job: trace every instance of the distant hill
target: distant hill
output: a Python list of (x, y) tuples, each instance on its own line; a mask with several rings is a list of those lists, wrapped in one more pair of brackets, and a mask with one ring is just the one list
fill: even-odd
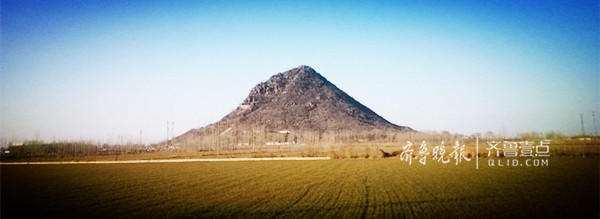
[(250, 131), (266, 133), (274, 132), (307, 133), (352, 133), (358, 135), (376, 132), (400, 132), (413, 131), (410, 127), (393, 124), (380, 116), (338, 88), (324, 77), (309, 66), (305, 65), (274, 75), (266, 81), (256, 85), (238, 107), (219, 121), (215, 123), (199, 129), (193, 129), (176, 138), (181, 141), (188, 141), (207, 136), (242, 135)]

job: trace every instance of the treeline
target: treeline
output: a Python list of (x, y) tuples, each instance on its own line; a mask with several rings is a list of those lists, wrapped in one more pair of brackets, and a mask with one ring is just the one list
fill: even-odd
[(237, 150), (255, 150), (269, 146), (294, 145), (343, 145), (359, 143), (386, 144), (392, 144), (405, 143), (408, 141), (445, 141), (447, 142), (472, 138), (488, 139), (497, 138), (492, 132), (471, 135), (453, 134), (447, 131), (438, 132), (432, 131), (418, 131), (376, 130), (357, 130), (345, 129), (318, 131), (312, 130), (277, 130), (260, 127), (245, 127), (228, 124), (213, 124), (213, 125), (189, 132), (175, 139), (172, 143), (186, 149), (192, 149), (200, 151), (215, 151), (224, 150), (228, 151)]
[(16, 144), (11, 144), (6, 148), (2, 148), (0, 152), (2, 162), (5, 161), (17, 160), (22, 161), (51, 159), (56, 158), (81, 157), (97, 155), (116, 155), (130, 153), (142, 153), (152, 151), (148, 149), (153, 147), (132, 144), (126, 145), (95, 144), (90, 142), (84, 142), (80, 141), (76, 142), (54, 142), (30, 141), (25, 142)]
[(599, 145), (600, 139), (596, 136), (566, 136), (558, 132), (540, 133), (531, 132), (527, 133), (522, 133), (510, 138), (496, 135), (490, 131), (483, 134), (477, 133), (470, 135), (453, 134), (447, 131), (437, 132), (433, 131), (405, 132), (378, 130), (363, 132), (348, 130), (322, 131), (304, 131), (230, 128), (232, 126), (212, 126), (207, 129), (171, 140), (152, 145), (138, 145), (134, 144), (120, 145), (96, 144), (92, 142), (51, 142), (29, 141), (17, 144), (10, 144), (8, 148), (1, 148), (1, 161), (18, 161), (78, 159), (89, 156), (104, 155), (142, 154), (156, 152), (198, 152), (206, 156), (215, 155), (255, 154), (266, 153), (276, 156), (291, 152), (306, 151), (310, 154), (319, 154), (331, 152), (332, 148), (343, 149), (344, 147), (365, 146), (371, 147), (404, 145), (409, 141), (416, 143), (423, 141), (430, 143), (444, 142), (449, 145), (456, 141), (460, 141), (469, 144), (474, 143), (476, 138), (483, 140), (532, 140), (552, 139), (553, 145), (572, 146)]
[[(407, 131), (403, 132), (391, 130), (368, 130), (370, 131), (344, 129), (320, 131), (310, 130), (275, 130), (262, 127), (245, 127), (227, 123), (223, 124), (215, 124), (186, 134), (175, 139), (174, 144), (186, 149), (202, 151), (216, 151), (223, 150), (227, 151), (244, 150), (249, 150), (254, 151), (269, 146), (294, 145), (345, 145), (359, 143), (386, 144), (403, 144), (409, 141), (453, 142), (457, 140), (462, 141), (474, 141), (477, 137), (481, 140), (549, 140), (565, 140), (567, 141), (582, 137), (580, 136), (568, 136), (556, 131), (543, 133), (539, 132), (533, 132), (521, 133), (511, 136), (506, 136), (503, 134), (497, 134), (490, 131), (483, 133), (474, 133), (470, 135), (455, 134), (447, 131), (421, 131), (417, 132)], [(594, 139), (599, 137), (589, 136), (583, 136)]]

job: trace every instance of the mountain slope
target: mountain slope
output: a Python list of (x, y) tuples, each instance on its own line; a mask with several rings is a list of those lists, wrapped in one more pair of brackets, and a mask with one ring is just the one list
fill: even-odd
[(182, 137), (204, 136), (207, 128), (218, 126), (235, 129), (241, 131), (258, 128), (270, 131), (290, 130), (295, 131), (326, 132), (344, 130), (358, 133), (376, 130), (393, 131), (412, 131), (410, 127), (396, 125), (386, 120), (338, 88), (309, 66), (301, 66), (272, 76), (268, 80), (257, 85), (252, 89), (248, 97), (244, 99), (240, 106), (216, 123), (203, 128), (191, 130)]

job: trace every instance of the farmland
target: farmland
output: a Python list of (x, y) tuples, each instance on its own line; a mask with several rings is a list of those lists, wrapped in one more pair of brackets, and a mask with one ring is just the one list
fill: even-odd
[(486, 167), (485, 163), (477, 170), (473, 161), (457, 165), (429, 162), (425, 165), (409, 165), (397, 158), (383, 159), (341, 159), (317, 161), (273, 161), (136, 164), (33, 165), (1, 165), (2, 187), (2, 218), (34, 216), (53, 217), (280, 217), (349, 217), (353, 218), (390, 217), (502, 217), (511, 216), (532, 217), (581, 215), (589, 217), (598, 217), (599, 195), (598, 156), (586, 157), (550, 157), (549, 167)]

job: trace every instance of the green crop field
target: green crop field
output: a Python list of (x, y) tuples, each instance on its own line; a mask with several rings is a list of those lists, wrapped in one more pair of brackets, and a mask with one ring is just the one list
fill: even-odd
[(77, 217), (257, 217), (331, 217), (346, 218), (403, 217), (427, 218), (436, 217), (547, 217), (571, 217), (578, 215), (598, 218), (599, 186), (598, 156), (585, 158), (577, 157), (550, 157), (549, 167), (487, 167), (486, 163), (480, 161), (480, 169), (476, 170), (474, 161), (453, 165), (428, 161), (426, 166), (413, 162), (412, 166), (396, 158), (384, 159), (349, 159), (314, 161), (199, 162), (195, 163), (47, 165), (1, 165), (2, 186), (1, 199), (2, 218), (37, 216), (66, 218)]

